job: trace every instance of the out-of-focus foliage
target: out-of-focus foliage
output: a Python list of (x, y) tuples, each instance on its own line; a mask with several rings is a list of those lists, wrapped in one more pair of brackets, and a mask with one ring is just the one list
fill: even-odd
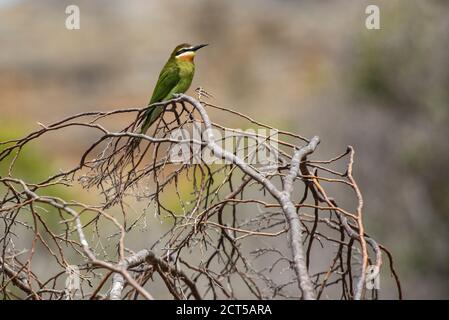
[[(52, 160), (39, 148), (32, 145), (27, 145), (22, 150), (15, 163), (14, 169), (11, 173), (14, 178), (18, 178), (31, 183), (43, 181), (58, 170)], [(0, 122), (0, 141), (6, 141), (25, 136), (25, 131), (19, 122)], [(74, 199), (73, 194), (66, 188), (59, 186), (49, 186), (43, 191), (39, 191), (38, 194), (59, 197), (66, 199)], [(54, 209), (48, 206), (42, 205), (51, 210), (51, 214), (41, 217), (53, 228), (58, 229), (60, 225), (59, 222), (60, 217)], [(14, 152), (4, 160), (0, 162), (0, 176), (7, 176), (9, 171), (9, 165), (15, 156)], [(0, 151), (10, 145), (0, 145)], [(5, 194), (0, 186), (0, 197)], [(30, 224), (32, 219), (30, 215)]]
[(449, 62), (447, 50), (449, 43), (449, 6), (443, 2), (419, 3), (404, 7), (403, 3), (396, 1), (396, 5), (387, 6), (383, 12), (384, 32), (374, 33), (364, 30), (354, 42), (353, 49), (357, 52), (350, 64), (352, 71), (349, 75), (353, 88), (352, 93), (360, 98), (371, 102), (361, 107), (383, 108), (383, 113), (393, 120), (394, 126), (387, 134), (384, 143), (391, 146), (393, 153), (382, 155), (393, 159), (396, 170), (400, 171), (401, 179), (395, 181), (395, 188), (399, 188), (408, 194), (400, 211), (410, 211), (415, 216), (416, 224), (410, 231), (419, 240), (405, 256), (405, 262), (423, 271), (449, 276), (449, 248), (442, 243), (449, 243), (449, 172), (446, 167), (449, 162), (449, 150), (447, 140), (449, 136)]
[(354, 71), (352, 79), (354, 87), (359, 94), (380, 102), (378, 106), (382, 106), (407, 117), (422, 113), (439, 123), (447, 122), (449, 114), (449, 74), (447, 48), (449, 41), (449, 24), (446, 18), (448, 13), (447, 5), (429, 7), (427, 4), (421, 3), (405, 8), (399, 1), (393, 6), (388, 6), (383, 12), (383, 23), (382, 27), (386, 32), (374, 33), (365, 29), (355, 41), (353, 49), (357, 52), (354, 58)]
[[(43, 179), (51, 173), (51, 159), (47, 159), (44, 154), (37, 149), (27, 146), (23, 151), (23, 157), (20, 157), (17, 161), (17, 165), (15, 166), (14, 175), (20, 178), (26, 179), (28, 181), (35, 182), (41, 179)], [(5, 141), (22, 137), (25, 133), (19, 122), (10, 123), (0, 122), (0, 141)], [(8, 165), (9, 161), (2, 161), (0, 164), (0, 175), (5, 177), (8, 173), (9, 167)], [(9, 145), (0, 145), (0, 151), (6, 148)], [(15, 155), (13, 152), (6, 160), (11, 160)]]

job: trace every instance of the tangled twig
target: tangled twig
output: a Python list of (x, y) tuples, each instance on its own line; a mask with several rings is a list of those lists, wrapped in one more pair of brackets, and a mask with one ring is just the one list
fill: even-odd
[[(366, 276), (368, 266), (382, 267), (382, 251), (387, 253), (392, 273), (401, 297), (400, 283), (393, 266), (392, 255), (364, 231), (362, 194), (353, 175), (355, 152), (352, 147), (329, 160), (308, 160), (316, 153), (320, 140), (317, 136), (310, 139), (285, 131), (280, 131), (238, 112), (180, 94), (173, 100), (161, 103), (166, 108), (164, 115), (147, 135), (135, 133), (146, 108), (120, 109), (108, 112), (90, 112), (78, 114), (41, 128), (23, 138), (0, 142), (0, 161), (7, 164), (5, 172), (0, 172), (0, 221), (2, 229), (0, 236), (0, 291), (4, 299), (20, 298), (29, 299), (126, 299), (172, 297), (176, 299), (300, 298), (313, 299), (328, 297), (347, 299), (369, 299), (365, 283), (372, 280)], [(101, 134), (81, 155), (78, 166), (57, 173), (41, 181), (28, 181), (15, 175), (16, 164), (25, 146), (69, 127), (91, 129)], [(98, 191), (103, 203), (92, 205), (54, 195), (51, 190), (70, 190), (80, 185), (91, 193)], [(248, 122), (261, 130), (242, 130), (227, 128), (209, 119), (208, 108)], [(337, 200), (329, 195), (330, 185), (349, 191), (356, 199), (356, 209), (340, 208)], [(105, 124), (107, 119), (130, 113), (137, 114), (135, 121), (120, 131), (109, 130)], [(79, 286), (63, 284), (67, 268), (77, 265)], [(145, 248), (135, 252), (131, 249), (135, 238), (145, 239)], [(36, 268), (41, 258), (53, 261), (44, 272)], [(135, 138), (141, 138), (141, 144), (130, 155), (128, 145)], [(163, 284), (155, 284), (155, 277), (159, 277)], [(377, 290), (372, 290), (372, 299), (377, 297)]]

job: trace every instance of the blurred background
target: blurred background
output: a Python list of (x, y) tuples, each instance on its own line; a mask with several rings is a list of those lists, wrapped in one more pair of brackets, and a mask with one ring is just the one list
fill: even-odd
[[(441, 0), (338, 1), (274, 0), (182, 0), (147, 1), (101, 0), (94, 1), (64, 0), (0, 0), (0, 140), (21, 136), (38, 128), (37, 122), (48, 123), (72, 114), (89, 110), (109, 110), (121, 107), (144, 106), (149, 99), (161, 68), (173, 48), (181, 42), (210, 43), (196, 58), (197, 71), (190, 93), (199, 85), (214, 95), (213, 103), (235, 109), (276, 127), (296, 132), (304, 136), (320, 135), (322, 142), (318, 150), (322, 159), (344, 151), (347, 145), (355, 146), (356, 153), (355, 176), (364, 195), (366, 230), (393, 253), (406, 298), (449, 298), (449, 122), (449, 2)], [(94, 132), (78, 132), (74, 135), (55, 135), (27, 150), (28, 159), (20, 164), (18, 173), (31, 180), (77, 163), (80, 154), (94, 139)], [(78, 5), (81, 12), (81, 30), (67, 30), (65, 7), (72, 4)], [(370, 3), (380, 6), (381, 30), (367, 30), (365, 9)], [(396, 297), (394, 286), (383, 286), (380, 298)], [(221, 119), (228, 127), (239, 127), (227, 119)], [(125, 120), (116, 124), (120, 128), (126, 124)]]

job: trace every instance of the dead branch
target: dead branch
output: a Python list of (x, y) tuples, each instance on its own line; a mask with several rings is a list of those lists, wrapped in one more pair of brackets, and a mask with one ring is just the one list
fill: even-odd
[[(0, 142), (0, 161), (6, 169), (0, 172), (0, 291), (4, 299), (153, 299), (171, 296), (175, 299), (224, 299), (256, 298), (317, 299), (324, 297), (347, 299), (377, 298), (379, 291), (370, 289), (365, 285), (372, 280), (367, 274), (368, 266), (382, 269), (382, 251), (387, 252), (392, 274), (402, 297), (399, 279), (395, 270), (391, 253), (366, 233), (363, 218), (363, 196), (353, 174), (356, 153), (352, 147), (330, 159), (308, 160), (316, 154), (320, 139), (316, 136), (308, 140), (297, 134), (276, 129), (239, 112), (179, 94), (175, 99), (157, 104), (165, 107), (164, 114), (148, 134), (138, 134), (138, 126), (146, 108), (119, 109), (108, 112), (88, 112), (75, 115), (49, 125), (41, 124), (39, 129), (22, 138)], [(23, 149), (45, 139), (50, 134), (62, 134), (67, 127), (95, 131), (96, 137), (80, 156), (79, 164), (39, 181), (30, 181), (16, 174), (17, 162), (24, 156)], [(256, 127), (252, 130), (232, 129), (210, 120), (208, 109), (245, 121)], [(103, 201), (93, 204), (54, 195), (54, 190), (64, 190), (63, 195), (80, 186)], [(129, 113), (137, 115), (134, 121), (118, 132), (106, 126), (107, 120)], [(354, 209), (338, 206), (339, 201), (330, 195), (331, 186), (346, 191), (354, 200)], [(144, 240), (144, 249), (133, 251), (136, 239)], [(139, 138), (141, 144), (129, 153), (129, 144)], [(36, 267), (43, 261), (50, 261), (44, 271)], [(159, 277), (162, 283), (154, 281)]]

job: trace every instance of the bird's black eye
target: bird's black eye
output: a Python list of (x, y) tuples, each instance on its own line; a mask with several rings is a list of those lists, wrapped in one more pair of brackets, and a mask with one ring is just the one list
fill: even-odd
[(186, 50), (185, 48), (178, 50), (176, 53), (177, 56), (187, 51)]
[(181, 54), (186, 52), (191, 51), (191, 48), (183, 48), (181, 49), (176, 52), (176, 56), (180, 55)]

